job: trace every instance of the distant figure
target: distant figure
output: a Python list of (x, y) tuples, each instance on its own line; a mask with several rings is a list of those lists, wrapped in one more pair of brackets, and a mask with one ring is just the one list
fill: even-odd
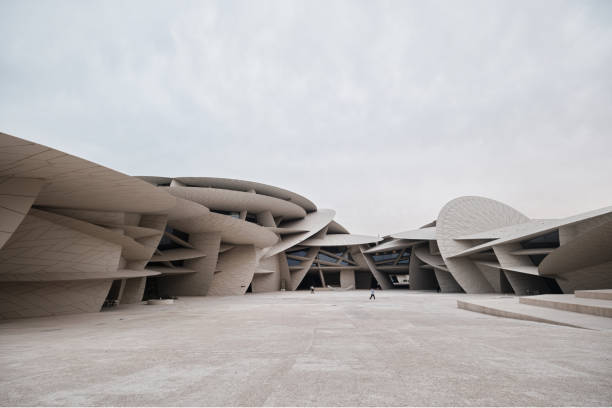
[(440, 289), (439, 286), (437, 289), (437, 293), (440, 293)]
[(371, 288), (370, 292), (370, 296), (369, 300), (370, 300), (374, 299), (375, 301), (375, 292), (374, 288)]
[(314, 291), (314, 286), (311, 286), (310, 288), (311, 294), (312, 294), (316, 293)]

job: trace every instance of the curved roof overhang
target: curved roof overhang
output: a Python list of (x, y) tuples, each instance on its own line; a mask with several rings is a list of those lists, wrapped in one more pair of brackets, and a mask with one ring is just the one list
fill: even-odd
[(174, 197), (144, 181), (107, 168), (97, 164), (48, 147), (5, 134), (0, 132), (0, 177), (12, 177), (41, 179), (45, 182), (33, 205), (50, 207), (105, 211), (116, 211), (142, 213), (157, 213), (166, 211), (175, 205)]

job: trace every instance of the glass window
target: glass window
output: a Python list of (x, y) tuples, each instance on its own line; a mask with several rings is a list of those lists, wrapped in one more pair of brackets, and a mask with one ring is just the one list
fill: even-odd
[(301, 264), (301, 261), (299, 260), (288, 258), (287, 261), (289, 266), (297, 266)]
[(319, 253), (317, 257), (321, 260), (325, 261), (330, 262), (336, 263), (338, 260), (339, 259), (335, 258), (323, 253)]
[(287, 254), (296, 256), (305, 257), (307, 256), (307, 250), (303, 249), (295, 251), (287, 252)]
[(546, 248), (556, 248), (560, 246), (559, 237), (559, 233), (557, 229), (551, 232), (528, 240), (523, 241), (519, 244), (525, 249)]
[(377, 262), (381, 261), (388, 260), (396, 259), (399, 255), (398, 253), (378, 253), (372, 256), (376, 263)]

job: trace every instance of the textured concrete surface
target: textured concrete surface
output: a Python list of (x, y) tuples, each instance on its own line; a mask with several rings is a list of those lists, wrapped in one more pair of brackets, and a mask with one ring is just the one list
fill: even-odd
[[(527, 304), (523, 301), (528, 297), (521, 297), (507, 296), (509, 297), (489, 298), (486, 297), (466, 300), (458, 300), (457, 306), (462, 309), (507, 318), (540, 322), (593, 330), (612, 331), (612, 318), (598, 316), (570, 311), (544, 307), (535, 304)], [(564, 295), (549, 295), (552, 296), (566, 296)]]
[(0, 322), (0, 404), (5, 405), (427, 405), (612, 405), (612, 332), (587, 330), (495, 317), (457, 309), (456, 300), (496, 297), (492, 295), (440, 294), (403, 291), (377, 292), (377, 301), (368, 301), (368, 291), (325, 292), (292, 292), (226, 297), (183, 298), (171, 306), (126, 305), (109, 312)]

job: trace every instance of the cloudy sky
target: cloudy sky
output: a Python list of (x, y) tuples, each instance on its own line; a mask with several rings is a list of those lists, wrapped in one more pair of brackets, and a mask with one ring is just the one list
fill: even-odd
[(415, 228), (435, 219), (442, 205), (460, 195), (483, 195), (508, 203), (533, 218), (559, 217), (612, 204), (612, 1), (328, 1), (98, 1), (0, 1), (0, 131), (45, 144), (132, 175), (209, 176), (247, 179), (283, 187), (309, 197), (321, 208), (335, 208), (338, 221), (355, 233), (385, 234)]

